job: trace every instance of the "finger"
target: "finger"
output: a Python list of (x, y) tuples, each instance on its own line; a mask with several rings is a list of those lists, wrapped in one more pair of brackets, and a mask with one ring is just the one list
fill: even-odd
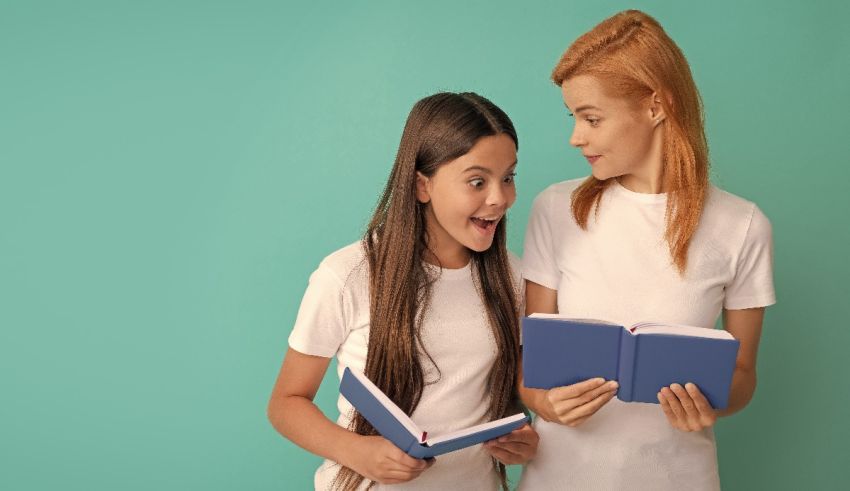
[(703, 415), (710, 416), (714, 416), (714, 410), (709, 402), (696, 385), (692, 383), (686, 383), (685, 388), (693, 400), (698, 411)]
[(605, 383), (605, 379), (600, 377), (601, 378), (596, 378), (590, 379), (570, 385), (552, 389), (560, 400), (578, 397), (586, 392), (597, 388), (601, 386)]
[(684, 410), (687, 420), (692, 429), (695, 429), (694, 426), (699, 424), (700, 415), (693, 400), (687, 390), (679, 384), (671, 384), (671, 389), (677, 396), (681, 405)]
[(667, 418), (669, 423), (675, 428), (679, 429), (679, 424), (678, 419), (670, 406), (670, 403), (662, 392), (658, 392), (657, 396), (663, 412)]
[(694, 401), (686, 389), (681, 384), (672, 384), (671, 388), (677, 396), (685, 412), (686, 417), (685, 424), (689, 431), (698, 431), (703, 428), (702, 417)]
[(430, 466), (428, 464), (425, 460), (413, 458), (399, 449), (399, 454), (394, 455), (391, 459), (395, 465), (393, 467), (395, 468), (409, 470), (423, 470)]
[(497, 439), (495, 441), (499, 443), (518, 442), (531, 443), (537, 438), (536, 432), (527, 423), (522, 427), (512, 431), (512, 432)]
[(679, 428), (686, 423), (686, 415), (676, 394), (668, 387), (665, 387), (660, 391), (666, 400), (672, 413), (673, 413)]
[(576, 397), (555, 403), (556, 412), (558, 411), (562, 414), (580, 406), (583, 406), (594, 401), (607, 394), (610, 394), (612, 398), (618, 386), (617, 381), (609, 381), (596, 388), (588, 391)]
[(501, 443), (495, 442), (490, 444), (487, 448), (500, 451), (507, 452), (518, 455), (522, 455), (529, 448), (529, 444), (525, 443), (517, 442), (513, 442)]
[(382, 475), (380, 481), (385, 484), (395, 484), (409, 481), (419, 476), (422, 472), (406, 471), (395, 469), (387, 469)]
[(525, 460), (522, 454), (518, 454), (507, 450), (504, 448), (497, 446), (492, 446), (486, 449), (490, 455), (506, 465), (521, 463)]
[(572, 426), (576, 425), (575, 420), (595, 414), (600, 408), (614, 397), (614, 391), (610, 391), (600, 395), (593, 400), (572, 410), (565, 416), (568, 421), (568, 425)]

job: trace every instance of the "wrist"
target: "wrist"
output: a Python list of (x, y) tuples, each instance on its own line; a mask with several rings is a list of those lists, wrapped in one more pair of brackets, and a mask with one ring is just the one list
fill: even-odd
[(346, 435), (340, 437), (336, 446), (334, 444), (334, 455), (331, 456), (331, 460), (345, 467), (347, 467), (359, 473), (360, 463), (359, 459), (365, 453), (363, 449), (367, 437), (360, 435), (350, 431), (346, 431)]

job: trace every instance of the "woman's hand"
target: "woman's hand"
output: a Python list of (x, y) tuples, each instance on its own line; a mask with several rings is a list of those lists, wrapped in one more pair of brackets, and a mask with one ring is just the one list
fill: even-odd
[(425, 460), (416, 459), (408, 455), (382, 436), (364, 436), (358, 443), (355, 453), (352, 457), (352, 469), (367, 479), (383, 484), (395, 484), (409, 481), (414, 479), (436, 462), (434, 458)]
[(717, 418), (717, 414), (708, 401), (695, 384), (687, 383), (684, 388), (679, 384), (673, 384), (669, 387), (665, 387), (657, 394), (661, 407), (669, 422), (676, 429), (687, 432), (698, 431), (713, 426)]
[(571, 385), (549, 389), (539, 401), (538, 408), (538, 415), (547, 421), (554, 422), (571, 427), (576, 427), (584, 422), (615, 396), (618, 386), (616, 381), (606, 381), (601, 378), (593, 378)]
[(530, 424), (525, 425), (502, 437), (484, 442), (483, 447), (488, 453), (501, 462), (506, 465), (526, 463), (536, 455), (539, 438), (538, 434)]

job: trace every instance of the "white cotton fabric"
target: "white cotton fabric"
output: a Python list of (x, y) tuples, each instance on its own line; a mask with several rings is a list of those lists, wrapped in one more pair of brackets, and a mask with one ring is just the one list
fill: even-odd
[[(490, 398), (486, 388), (486, 380), (496, 356), (496, 345), (483, 304), (475, 286), (471, 263), (460, 269), (442, 269), (426, 265), (437, 278), (433, 283), (430, 307), (423, 319), (422, 338), (426, 348), (440, 370), (441, 376), (425, 356), (421, 357), (426, 383), (421, 400), (411, 417), (418, 426), (433, 436), (486, 422)], [(370, 322), (369, 307), (368, 266), (361, 243), (354, 243), (328, 256), (311, 276), (289, 342), (291, 348), (305, 354), (337, 358), (339, 377), (346, 366), (364, 371)], [(490, 456), (480, 445), (438, 456), (435, 465), (411, 482), (389, 486), (378, 485), (376, 489), (423, 490), (452, 489), (492, 490), (499, 488), (499, 481)], [(315, 473), (315, 489), (328, 490), (339, 468), (335, 462), (326, 460)], [(353, 413), (351, 406), (341, 395), (338, 400), (340, 415), (336, 423), (347, 428)], [(521, 295), (521, 281), (518, 258), (511, 256), (516, 292)]]
[[(754, 204), (711, 185), (700, 222), (689, 249), (686, 274), (682, 277), (674, 267), (664, 236), (666, 195), (634, 193), (615, 181), (604, 193), (596, 217), (592, 210), (586, 231), (579, 228), (572, 215), (570, 204), (571, 194), (584, 179), (560, 182), (544, 190), (535, 200), (527, 230), (523, 260), (524, 278), (556, 291), (559, 314), (567, 317), (606, 320), (627, 326), (640, 321), (656, 321), (713, 328), (722, 310), (763, 307), (775, 303), (772, 273), (772, 243), (770, 222)], [(573, 428), (536, 419), (535, 427), (541, 437), (537, 456), (525, 468), (520, 484), (521, 490), (681, 490), (719, 490), (719, 479), (713, 430), (685, 433), (671, 427), (658, 404), (624, 403), (615, 398), (579, 427)]]

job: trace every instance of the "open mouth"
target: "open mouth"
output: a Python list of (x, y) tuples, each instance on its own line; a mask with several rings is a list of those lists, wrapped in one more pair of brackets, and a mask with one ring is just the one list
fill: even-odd
[(497, 225), (501, 217), (498, 217), (493, 219), (489, 219), (474, 217), (472, 217), (471, 220), (475, 227), (480, 231), (485, 234), (491, 234), (494, 232)]

